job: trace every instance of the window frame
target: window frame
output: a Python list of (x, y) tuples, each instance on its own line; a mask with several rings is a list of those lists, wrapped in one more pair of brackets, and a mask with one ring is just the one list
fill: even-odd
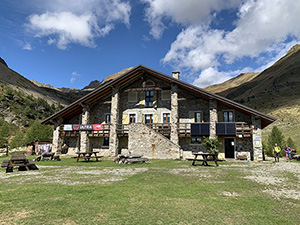
[(145, 106), (148, 107), (154, 107), (154, 91), (152, 90), (148, 91), (145, 91)]
[[(153, 124), (153, 114), (144, 114), (144, 118), (145, 124)], [(147, 123), (147, 116), (150, 116), (150, 123)]]
[[(228, 123), (235, 122), (235, 120), (234, 111), (232, 110), (227, 110), (223, 111), (223, 115), (222, 113), (223, 118), (223, 122)], [(231, 117), (232, 121), (228, 118), (230, 118), (230, 113), (232, 113), (232, 119)], [(227, 121), (225, 121), (225, 113), (227, 116)]]

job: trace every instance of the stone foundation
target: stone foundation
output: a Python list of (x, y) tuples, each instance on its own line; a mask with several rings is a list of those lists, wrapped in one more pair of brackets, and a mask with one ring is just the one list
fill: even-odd
[(144, 124), (140, 123), (131, 124), (129, 128), (128, 149), (129, 153), (136, 155), (142, 155), (149, 158), (154, 159), (173, 159), (180, 158), (181, 151), (180, 146), (175, 144), (165, 137), (151, 129)]

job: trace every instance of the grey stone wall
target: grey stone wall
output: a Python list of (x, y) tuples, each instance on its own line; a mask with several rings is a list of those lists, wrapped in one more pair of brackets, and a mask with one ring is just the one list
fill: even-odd
[(154, 159), (173, 159), (180, 158), (181, 155), (180, 146), (175, 144), (168, 139), (162, 135), (157, 133), (153, 130), (149, 128), (145, 125), (140, 123), (130, 124), (129, 129), (128, 146), (128, 150), (131, 154), (136, 155), (143, 155), (146, 157)]
[(171, 122), (171, 129), (170, 140), (174, 143), (178, 145), (179, 144), (178, 129), (178, 120), (179, 122), (178, 113), (178, 86), (176, 85), (172, 85), (171, 90)]
[(262, 155), (262, 137), (261, 122), (260, 118), (257, 117), (253, 115), (251, 117), (252, 122), (253, 136), (252, 134), (253, 140), (253, 153), (254, 161), (261, 161), (263, 160)]
[(218, 105), (216, 100), (210, 100), (209, 103), (210, 122), (210, 134), (209, 138), (215, 138), (217, 137), (216, 132), (216, 124), (218, 121), (218, 114), (217, 107)]
[[(89, 143), (89, 138), (87, 134), (87, 131), (80, 131), (80, 152), (89, 152), (91, 151)], [(82, 117), (82, 124), (89, 124), (90, 112), (90, 108), (87, 106), (83, 108)]]
[(109, 146), (109, 150), (111, 155), (117, 155), (119, 150), (119, 142), (117, 134), (117, 125), (119, 122), (119, 88), (116, 88), (112, 90), (111, 105), (111, 122), (110, 129)]
[(178, 106), (179, 122), (182, 123), (190, 123), (191, 121), (191, 113), (196, 112), (203, 112), (203, 118), (204, 122), (209, 122), (209, 102), (206, 100), (202, 99), (198, 97), (198, 98), (183, 90), (179, 89), (178, 94)]

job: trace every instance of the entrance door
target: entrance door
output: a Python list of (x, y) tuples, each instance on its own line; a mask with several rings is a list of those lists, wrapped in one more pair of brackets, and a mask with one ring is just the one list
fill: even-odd
[(234, 139), (232, 138), (227, 138), (224, 140), (225, 152), (225, 158), (234, 158)]

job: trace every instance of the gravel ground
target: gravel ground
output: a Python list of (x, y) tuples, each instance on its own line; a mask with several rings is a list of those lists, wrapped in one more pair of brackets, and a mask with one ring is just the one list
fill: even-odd
[[(242, 178), (254, 181), (261, 184), (265, 187), (263, 192), (278, 198), (284, 197), (293, 199), (300, 200), (300, 163), (288, 162), (282, 160), (278, 163), (274, 163), (273, 161), (269, 161), (257, 163), (253, 162), (239, 162), (227, 165), (221, 165), (219, 168), (215, 167), (190, 167), (185, 164), (180, 168), (174, 168), (170, 169), (162, 168), (152, 168), (152, 169), (173, 174), (180, 175), (194, 179), (201, 180), (212, 183), (217, 182), (221, 182), (219, 178), (228, 170), (236, 170), (242, 172)], [(15, 183), (54, 183), (68, 185), (74, 185), (94, 183), (105, 184), (128, 179), (130, 176), (148, 171), (150, 168), (145, 167), (141, 168), (135, 167), (118, 168), (81, 167), (72, 166), (68, 167), (52, 166), (44, 166), (38, 165), (40, 170), (32, 171), (23, 171), (10, 173), (0, 172), (0, 178), (1, 182), (14, 184)], [(237, 196), (238, 194), (234, 192), (224, 192), (220, 194), (228, 196)]]

